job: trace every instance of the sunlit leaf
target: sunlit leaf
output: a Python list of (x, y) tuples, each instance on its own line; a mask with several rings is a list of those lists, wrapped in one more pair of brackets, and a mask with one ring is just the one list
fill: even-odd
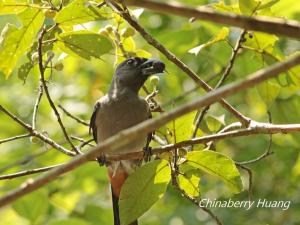
[(182, 173), (178, 174), (178, 184), (181, 189), (187, 194), (192, 197), (199, 197), (200, 195), (200, 188), (199, 184), (200, 180), (200, 175), (198, 170), (194, 169), (188, 170), (183, 172), (181, 168), (180, 172)]
[(129, 176), (122, 187), (119, 201), (121, 225), (128, 225), (142, 215), (158, 200), (162, 197), (166, 190), (168, 184), (171, 178), (171, 173), (170, 168), (166, 160), (155, 160), (137, 169), (134, 173)]
[(103, 6), (103, 7), (99, 8), (94, 4), (86, 0), (75, 0), (69, 4), (65, 7), (63, 7), (61, 11), (58, 12), (54, 19), (59, 24), (65, 26), (70, 26), (78, 24), (85, 23), (90, 21), (103, 20), (107, 19), (109, 15), (107, 11), (107, 8)]
[(58, 35), (58, 41), (56, 44), (60, 49), (66, 53), (76, 56), (79, 56), (85, 59), (90, 60), (92, 57), (100, 59), (102, 55), (103, 55), (109, 52), (114, 48), (110, 40), (106, 37), (102, 35), (95, 33), (87, 31), (76, 31), (72, 32), (62, 33)]
[(37, 7), (38, 9), (38, 5), (25, 3), (22, 3), (11, 0), (0, 0), (0, 15), (3, 14), (15, 14), (20, 12), (24, 10), (29, 7)]
[(33, 43), (33, 39), (36, 35), (39, 30), (40, 29), (44, 19), (44, 15), (39, 9), (33, 8), (29, 8), (18, 15), (23, 24), (24, 25), (20, 28), (15, 27), (14, 25), (8, 24), (6, 26), (3, 30), (0, 37), (0, 49), (1, 47), (0, 56), (0, 69), (5, 75), (7, 77), (10, 75), (18, 60), (30, 47)]
[(220, 153), (212, 151), (205, 150), (203, 151), (197, 151), (189, 152), (186, 157), (187, 161), (183, 163), (206, 172), (210, 174), (218, 177), (225, 182), (232, 192), (237, 193), (241, 192), (243, 188), (242, 181), (238, 170), (235, 165), (234, 161), (228, 157)]
[(279, 94), (280, 86), (277, 84), (273, 82), (267, 81), (260, 83), (257, 87), (258, 92), (262, 100), (264, 101), (268, 108), (270, 108), (272, 104), (278, 95)]
[(254, 0), (239, 0), (239, 4), (240, 12), (241, 10), (242, 14), (247, 15), (252, 15), (258, 8), (260, 3)]
[(205, 120), (208, 128), (210, 131), (214, 132), (218, 131), (221, 127), (223, 125), (225, 125), (225, 115), (222, 115), (218, 117), (212, 115), (208, 115)]
[(193, 122), (195, 118), (196, 112), (192, 112), (180, 117), (175, 120), (175, 131), (173, 129), (173, 121), (169, 122), (167, 125), (167, 127), (172, 134), (169, 136), (171, 136), (171, 140), (170, 141), (174, 143), (175, 141), (175, 136), (176, 134), (176, 142), (178, 142), (189, 139), (191, 137), (194, 127)]
[(198, 55), (200, 51), (204, 48), (214, 44), (216, 43), (224, 40), (228, 37), (229, 33), (229, 29), (227, 27), (223, 27), (219, 32), (213, 39), (206, 43), (198, 46), (189, 50), (188, 52), (192, 54)]
[(265, 1), (261, 4), (260, 5), (258, 8), (259, 10), (267, 8), (270, 8), (275, 4), (281, 0), (268, 0), (270, 1)]
[(223, 12), (227, 12), (231, 13), (240, 14), (240, 10), (238, 4), (235, 4), (227, 5), (223, 2), (225, 1), (220, 1), (216, 3), (211, 4), (213, 5), (211, 6), (216, 10)]
[(267, 34), (259, 32), (253, 32), (251, 36), (252, 37), (246, 37), (246, 41), (242, 44), (256, 49), (264, 50), (272, 53), (274, 46), (278, 40), (278, 37), (275, 35)]

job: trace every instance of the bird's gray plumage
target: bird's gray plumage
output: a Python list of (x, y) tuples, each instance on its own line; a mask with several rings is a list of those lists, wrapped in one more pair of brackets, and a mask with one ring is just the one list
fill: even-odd
[[(160, 61), (154, 59), (150, 59), (135, 57), (126, 60), (119, 65), (116, 70), (108, 93), (96, 102), (90, 123), (90, 129), (93, 134), (94, 140), (98, 143), (114, 135), (120, 131), (133, 126), (151, 117), (151, 114), (149, 106), (145, 99), (141, 98), (138, 94), (139, 90), (150, 75), (153, 74), (163, 72), (165, 65)], [(139, 160), (123, 160), (118, 162), (110, 162), (108, 165), (108, 170), (113, 189), (116, 189), (113, 184), (114, 178), (118, 179), (118, 174), (129, 174), (133, 171)], [(117, 152), (106, 152), (107, 155), (123, 154), (125, 153), (141, 151), (149, 141), (149, 137), (145, 136), (144, 138), (133, 140), (131, 142), (127, 147)], [(118, 194), (116, 190), (114, 190), (113, 197), (114, 203), (117, 202)], [(119, 225), (118, 215), (116, 216), (115, 214), (115, 225)], [(118, 209), (113, 209), (118, 214)]]

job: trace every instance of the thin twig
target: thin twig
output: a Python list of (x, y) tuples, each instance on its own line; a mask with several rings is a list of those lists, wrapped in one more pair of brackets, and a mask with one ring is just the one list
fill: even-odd
[(44, 27), (39, 34), (38, 39), (38, 52), (39, 64), (38, 62), (39, 68), (41, 81), (43, 85), (43, 88), (47, 97), (49, 103), (56, 116), (57, 120), (66, 139), (75, 153), (78, 154), (82, 154), (78, 150), (73, 144), (69, 137), (65, 128), (60, 117), (60, 115), (58, 111), (55, 106), (54, 102), (53, 102), (49, 93), (48, 87), (46, 83), (44, 75), (45, 69), (44, 65), (43, 67), (43, 62), (42, 45), (43, 37), (46, 33), (46, 29)]
[(59, 164), (55, 165), (44, 167), (32, 169), (15, 173), (4, 175), (0, 175), (0, 180), (4, 180), (11, 179), (19, 177), (27, 176), (33, 174), (45, 172), (50, 170), (59, 166), (61, 166), (64, 164)]
[[(189, 103), (178, 107), (169, 112), (162, 113), (157, 117), (144, 121), (134, 126), (119, 132), (115, 135), (105, 140), (99, 145), (87, 152), (86, 154), (75, 157), (71, 160), (63, 165), (49, 171), (44, 175), (25, 183), (18, 188), (16, 188), (0, 198), (0, 208), (39, 188), (54, 180), (59, 176), (72, 170), (96, 158), (100, 155), (108, 152), (113, 153), (124, 148), (134, 140), (138, 139), (151, 132), (152, 132), (159, 127), (171, 121), (200, 107), (213, 103), (223, 97), (226, 97), (241, 90), (244, 90), (264, 81), (267, 79), (272, 78), (283, 72), (288, 70), (296, 65), (300, 64), (300, 54), (297, 54), (282, 62), (276, 63), (269, 67), (258, 71), (245, 78), (243, 81), (237, 81), (221, 87), (208, 93), (204, 96), (202, 96)], [(299, 126), (288, 125), (290, 131), (294, 131), (299, 130)], [(278, 126), (272, 131), (275, 132), (285, 131), (282, 126)], [(260, 129), (262, 129), (266, 126), (261, 126)]]
[(21, 134), (23, 135), (19, 135), (12, 137), (0, 140), (0, 144), (4, 144), (3, 143), (12, 141), (25, 138), (28, 137), (32, 136), (30, 135), (32, 134)]
[(58, 106), (65, 114), (79, 123), (85, 125), (85, 126), (89, 126), (89, 123), (75, 116), (68, 111), (60, 104), (58, 104)]
[(39, 106), (43, 93), (43, 85), (40, 79), (39, 83), (38, 94), (34, 107), (32, 119), (32, 129), (36, 129), (36, 127), (37, 113)]

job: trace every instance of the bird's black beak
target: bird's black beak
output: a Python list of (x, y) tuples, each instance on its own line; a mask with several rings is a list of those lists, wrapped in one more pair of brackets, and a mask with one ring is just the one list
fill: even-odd
[(159, 73), (161, 73), (163, 72), (165, 68), (165, 64), (163, 62), (156, 59), (149, 59), (140, 65), (141, 70), (143, 75), (148, 76)]

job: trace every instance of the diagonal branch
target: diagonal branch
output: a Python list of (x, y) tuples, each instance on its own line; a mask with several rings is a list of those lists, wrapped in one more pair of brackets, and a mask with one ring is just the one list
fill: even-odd
[[(98, 156), (107, 152), (113, 153), (125, 147), (133, 141), (147, 135), (150, 132), (152, 132), (159, 127), (171, 121), (200, 107), (210, 104), (219, 100), (220, 98), (228, 96), (241, 90), (244, 90), (275, 76), (299, 64), (300, 64), (300, 54), (296, 54), (296, 55), (283, 62), (277, 63), (267, 68), (258, 71), (250, 75), (241, 81), (237, 81), (210, 92), (203, 96), (198, 98), (193, 101), (178, 107), (171, 111), (162, 113), (158, 117), (147, 120), (132, 127), (124, 130), (107, 139), (87, 153), (83, 155), (79, 155), (63, 165), (51, 170), (44, 175), (39, 177), (34, 180), (27, 181), (18, 188), (15, 189), (0, 198), (0, 208), (43, 186), (65, 173), (71, 171), (80, 166), (86, 163), (90, 160), (94, 160)], [(290, 130), (299, 130), (299, 127), (290, 125)], [(275, 130), (284, 132), (283, 127), (278, 126)]]
[(58, 106), (65, 114), (79, 123), (86, 126), (89, 126), (89, 123), (75, 116), (68, 111), (60, 104), (58, 104)]
[(268, 33), (281, 35), (299, 39), (300, 35), (300, 23), (296, 21), (287, 20), (271, 17), (273, 18), (258, 16), (254, 17), (250, 17), (229, 13), (225, 13), (227, 14), (217, 12), (208, 7), (194, 8), (184, 6), (177, 3), (164, 3), (156, 1), (140, 0), (126, 0), (126, 4), (134, 6), (141, 7), (156, 11), (161, 13), (170, 14), (191, 18), (199, 19), (227, 25), (232, 26), (239, 27), (243, 28), (247, 30), (253, 30)]
[(72, 152), (57, 143), (53, 140), (44, 135), (45, 134), (40, 133), (34, 129), (28, 124), (27, 124), (24, 122), (19, 118), (10, 112), (1, 105), (0, 106), (0, 111), (4, 112), (7, 115), (12, 119), (15, 121), (29, 132), (30, 136), (34, 136), (40, 139), (46, 143), (50, 145), (54, 148), (58, 150), (67, 155), (71, 156), (75, 156), (75, 153)]
[(4, 180), (11, 179), (19, 177), (21, 177), (34, 174), (39, 173), (45, 172), (62, 165), (64, 164), (56, 164), (58, 165), (54, 165), (45, 167), (37, 168), (29, 170), (19, 172), (11, 174), (3, 175), (0, 176), (0, 180)]
[(0, 144), (7, 142), (12, 141), (19, 139), (26, 138), (24, 137), (29, 137), (32, 135), (28, 134), (22, 134), (24, 135), (19, 135), (12, 137), (0, 140)]

